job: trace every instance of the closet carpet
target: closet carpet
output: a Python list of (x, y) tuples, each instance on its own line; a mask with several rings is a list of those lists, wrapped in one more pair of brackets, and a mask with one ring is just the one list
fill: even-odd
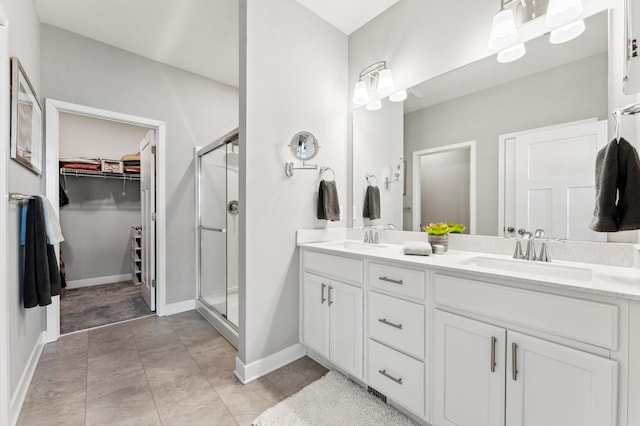
[(142, 285), (136, 285), (130, 280), (126, 281), (95, 286), (72, 289), (63, 289), (60, 304), (61, 321), (60, 328), (60, 333), (65, 334), (76, 331), (136, 318), (151, 314), (141, 294)]

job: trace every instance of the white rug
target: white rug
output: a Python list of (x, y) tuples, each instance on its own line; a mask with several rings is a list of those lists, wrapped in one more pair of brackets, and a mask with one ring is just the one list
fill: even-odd
[(415, 425), (417, 424), (395, 409), (385, 404), (362, 388), (337, 372), (330, 371), (324, 377), (309, 385), (297, 393), (265, 411), (253, 421), (253, 426), (277, 426), (346, 425)]

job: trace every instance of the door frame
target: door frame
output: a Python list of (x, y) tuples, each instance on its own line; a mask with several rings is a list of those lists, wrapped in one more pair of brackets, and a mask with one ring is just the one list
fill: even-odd
[[(157, 298), (156, 315), (161, 316), (166, 315), (166, 173), (166, 122), (146, 118), (53, 99), (46, 99), (45, 104), (46, 166), (45, 173), (46, 189), (45, 193), (59, 216), (59, 163), (59, 129), (60, 113), (67, 113), (154, 129), (157, 136), (157, 144), (156, 165), (157, 171), (156, 202), (157, 206), (156, 219), (157, 236), (156, 241), (156, 265), (157, 269), (156, 284), (156, 294)], [(47, 325), (45, 335), (45, 342), (56, 341), (60, 335), (60, 304), (59, 297), (54, 297), (51, 305), (47, 306)]]
[(413, 152), (413, 177), (412, 175), (413, 183), (412, 205), (413, 215), (413, 231), (420, 232), (421, 200), (421, 183), (420, 174), (421, 170), (420, 161), (423, 156), (457, 150), (469, 149), (470, 192), (469, 225), (468, 223), (469, 234), (475, 234), (476, 230), (476, 190), (477, 186), (476, 181), (476, 140), (441, 146)]
[[(9, 18), (0, 2), (0, 86), (4, 88), (0, 92), (0, 143), (4, 148), (0, 153), (0, 229), (4, 235), (8, 235), (8, 180), (9, 150), (5, 148), (9, 146), (9, 122), (10, 106), (9, 91), (10, 81), (9, 46), (8, 42), (9, 34)], [(10, 389), (9, 380), (10, 373), (9, 354), (9, 298), (8, 285), (1, 285), (0, 292), (0, 426), (6, 426), (10, 425), (9, 400)], [(9, 251), (7, 238), (0, 246), (0, 282), (7, 284), (9, 283), (8, 259)]]

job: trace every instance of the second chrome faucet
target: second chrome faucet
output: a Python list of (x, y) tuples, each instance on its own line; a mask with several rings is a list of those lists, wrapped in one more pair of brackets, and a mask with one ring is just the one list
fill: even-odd
[(535, 240), (543, 237), (545, 233), (543, 229), (537, 229), (533, 234), (520, 228), (519, 233), (522, 237), (522, 239), (527, 241), (525, 255), (522, 251), (521, 240), (516, 240), (516, 245), (513, 257), (515, 259), (523, 259), (533, 261), (551, 262), (546, 241), (543, 241), (540, 250), (540, 254), (536, 256), (536, 247)]

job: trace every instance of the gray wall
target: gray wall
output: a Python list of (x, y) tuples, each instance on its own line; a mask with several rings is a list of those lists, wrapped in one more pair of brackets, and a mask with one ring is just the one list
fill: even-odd
[[(18, 246), (19, 221), (19, 203), (11, 201), (9, 205), (8, 234), (4, 240), (9, 249), (9, 268), (8, 295), (9, 299), (8, 308), (10, 361), (9, 393), (13, 396), (41, 333), (46, 327), (45, 308), (38, 307), (24, 310), (22, 299), (22, 277), (21, 264), (22, 251)], [(42, 95), (40, 81), (40, 30), (38, 17), (33, 2), (20, 0), (0, 0), (9, 18), (9, 54), (19, 58), (38, 96)], [(8, 171), (8, 181), (9, 191), (30, 194), (39, 194), (44, 192), (44, 179), (31, 172), (10, 159)], [(4, 147), (2, 156), (9, 152), (8, 147)]]
[(241, 151), (240, 204), (245, 212), (240, 218), (240, 327), (239, 358), (245, 365), (298, 343), (299, 306), (298, 302), (299, 274), (296, 230), (303, 228), (322, 228), (330, 226), (345, 226), (345, 220), (331, 223), (316, 220), (316, 205), (319, 176), (318, 171), (296, 170), (294, 177), (286, 178), (284, 171), (285, 162), (294, 160), (287, 145), (295, 133), (304, 130), (314, 133), (322, 147), (311, 163), (329, 166), (335, 171), (338, 192), (344, 213), (347, 181), (346, 147), (347, 127), (347, 37), (294, 0), (242, 0), (241, 5), (241, 41), (241, 75)]
[[(121, 275), (130, 273), (130, 226), (141, 224), (140, 207), (140, 182), (127, 182), (123, 196), (123, 181), (92, 178), (61, 177), (71, 203), (60, 210), (60, 220), (65, 240), (61, 245), (61, 252), (64, 257), (68, 284), (74, 286), (72, 281)], [(79, 156), (118, 160), (124, 155), (136, 152), (149, 129), (145, 128), (73, 114), (61, 113), (60, 118), (60, 156)]]
[(238, 90), (234, 88), (142, 57), (47, 25), (42, 25), (42, 93), (46, 97), (164, 121), (167, 125), (167, 185), (166, 192), (167, 208), (166, 213), (167, 231), (167, 303), (173, 303), (193, 299), (195, 294), (195, 253), (193, 149), (195, 145), (205, 145), (236, 127), (238, 122)]
[[(607, 120), (607, 54), (600, 54), (571, 64), (485, 90), (405, 115), (405, 157), (409, 159), (414, 151), (473, 140), (477, 140), (477, 234), (497, 235), (498, 199), (498, 135), (593, 117)], [(411, 205), (412, 184), (409, 179), (404, 205)], [(408, 176), (412, 176), (412, 166), (408, 163)]]

